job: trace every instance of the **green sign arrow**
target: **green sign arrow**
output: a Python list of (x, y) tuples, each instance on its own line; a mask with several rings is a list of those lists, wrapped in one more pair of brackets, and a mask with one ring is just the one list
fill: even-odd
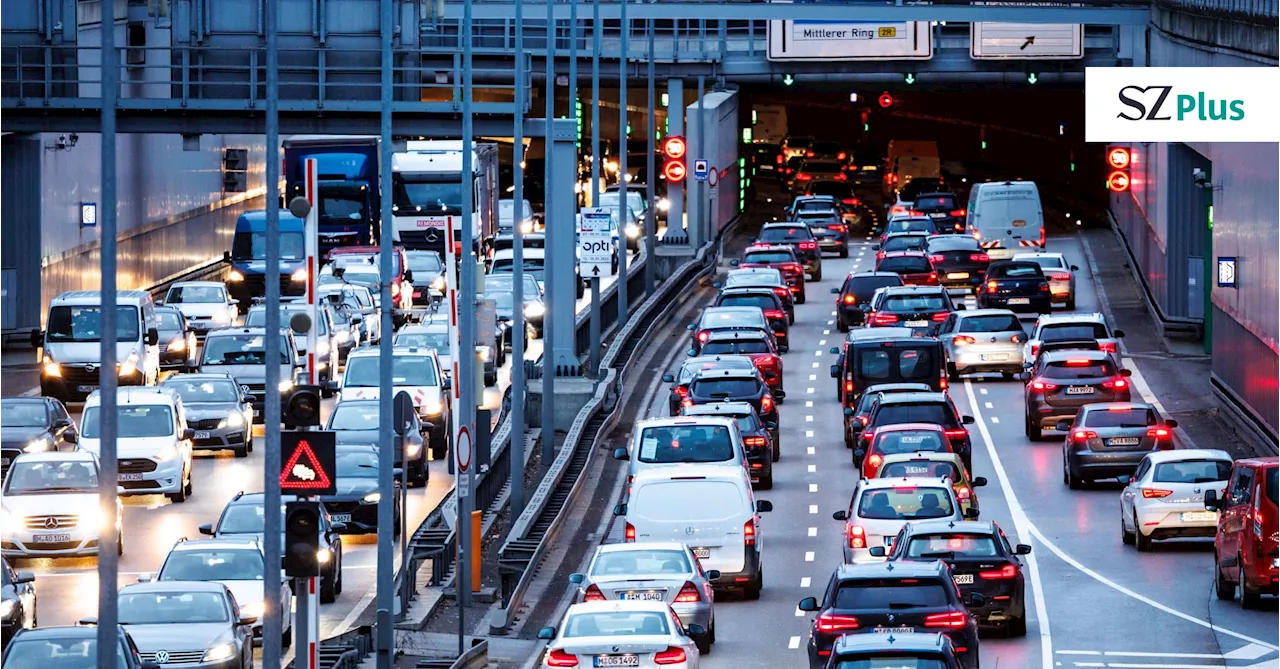
[(914, 83), (916, 79), (914, 73), (907, 73), (905, 76), (905, 83), (909, 84), (909, 85)]
[(795, 81), (794, 77), (790, 74), (784, 74), (783, 83), (788, 86), (792, 85)]
[(1036, 73), (1029, 73), (1027, 79), (1029, 84), (1034, 84), (1038, 82), (1038, 77)]

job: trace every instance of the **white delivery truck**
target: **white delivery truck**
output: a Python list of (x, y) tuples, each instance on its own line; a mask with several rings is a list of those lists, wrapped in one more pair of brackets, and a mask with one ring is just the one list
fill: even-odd
[(883, 173), (883, 193), (887, 199), (892, 199), (895, 193), (916, 178), (941, 178), (941, 165), (937, 145), (935, 141), (909, 140), (890, 140), (886, 156), (886, 164)]
[(787, 134), (787, 113), (785, 105), (777, 104), (760, 104), (752, 106), (753, 120), (754, 124), (752, 134), (753, 142), (781, 145)]
[[(462, 142), (453, 140), (408, 141), (406, 151), (393, 154), (393, 222), (399, 241), (408, 249), (437, 251), (443, 258), (448, 217), (460, 218), (462, 201)], [(472, 148), (472, 169), (473, 209), (471, 225), (475, 249), (481, 248), (482, 241), (496, 234), (498, 227), (499, 182), (498, 177), (498, 147), (494, 144), (473, 143)], [(461, 226), (455, 221), (454, 232), (455, 239), (461, 239)]]
[(1041, 201), (1036, 184), (1028, 181), (981, 182), (972, 187), (968, 203), (967, 232), (975, 237), (993, 260), (1012, 258), (1015, 253), (1038, 252), (1045, 248), (1045, 231)]

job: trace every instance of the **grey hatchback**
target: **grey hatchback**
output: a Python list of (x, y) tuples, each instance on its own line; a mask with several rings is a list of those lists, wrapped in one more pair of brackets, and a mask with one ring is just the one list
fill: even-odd
[(1141, 402), (1108, 402), (1083, 405), (1078, 411), (1073, 421), (1061, 420), (1056, 427), (1068, 433), (1063, 443), (1063, 482), (1073, 489), (1078, 489), (1086, 482), (1116, 477), (1132, 475), (1144, 457), (1153, 450), (1170, 450), (1174, 449), (1173, 428), (1177, 427), (1177, 421), (1163, 418), (1152, 404)]

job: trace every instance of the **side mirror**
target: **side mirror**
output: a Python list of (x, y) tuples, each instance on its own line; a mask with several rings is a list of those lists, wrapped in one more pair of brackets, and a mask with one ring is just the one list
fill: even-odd
[(839, 374), (839, 366), (835, 364), (829, 365), (829, 373), (831, 378), (838, 378)]
[(253, 395), (245, 394), (241, 396), (241, 402), (251, 404), (253, 400)]
[(613, 456), (615, 460), (625, 461), (629, 460), (627, 449), (623, 447), (618, 447), (613, 452)]
[(851, 407), (845, 407), (843, 410), (843, 415), (847, 417), (851, 417), (855, 414), (855, 410)]
[(886, 556), (886, 550), (884, 546), (874, 546), (869, 548), (869, 554), (873, 557), (882, 558)]
[(1070, 265), (1070, 269), (1073, 271), (1079, 271), (1079, 267), (1075, 265)]
[(984, 477), (975, 477), (971, 482), (971, 487), (984, 487), (988, 485), (988, 480)]
[(973, 520), (977, 520), (980, 514), (979, 510), (974, 508), (969, 508), (964, 511), (963, 515), (965, 519)]
[(697, 351), (695, 349), (691, 348), (686, 351), (687, 356), (691, 357), (695, 357), (697, 355)]
[(847, 521), (848, 517), (848, 512), (845, 510), (841, 510), (833, 513), (832, 516), (833, 520), (842, 521)]
[(736, 259), (732, 259), (734, 260), (730, 260), (730, 266), (736, 267), (740, 265), (740, 261)]
[(979, 607), (984, 606), (986, 602), (986, 597), (979, 593), (971, 593), (968, 599), (968, 606)]
[(37, 329), (31, 331), (30, 338), (30, 342), (33, 348), (39, 348), (42, 346), (44, 337), (44, 332)]
[(573, 573), (569, 575), (568, 579), (571, 584), (577, 585), (582, 583), (584, 579), (584, 575), (580, 573)]
[(722, 284), (719, 282), (713, 282), (712, 286), (717, 289), (718, 289), (722, 288)]
[(211, 524), (204, 524), (199, 526), (198, 530), (202, 535), (213, 536), (214, 532), (213, 528)]
[(695, 327), (694, 324), (691, 323), (686, 326), (686, 330), (689, 331), (693, 331)]
[(855, 449), (853, 455), (860, 460), (865, 456), (865, 449), (859, 448)]
[(64, 441), (70, 444), (78, 444), (78, 434), (73, 431), (67, 431), (63, 436)]
[(962, 415), (961, 420), (962, 424), (968, 425), (976, 423), (974, 417), (970, 415)]
[(613, 512), (615, 516), (625, 516), (627, 513), (627, 504), (619, 504), (614, 506)]
[(545, 627), (540, 629), (536, 637), (541, 640), (550, 640), (554, 639), (555, 635), (555, 627)]
[(117, 486), (117, 494), (119, 495), (123, 495), (126, 493), (126, 489), (122, 486)]
[(1212, 489), (1206, 491), (1204, 494), (1204, 506), (1207, 510), (1214, 511), (1220, 510), (1221, 506), (1218, 499), (1217, 491)]
[(811, 612), (819, 610), (819, 605), (815, 597), (806, 597), (799, 602), (798, 607), (801, 611)]
[(452, 385), (451, 379), (446, 377), (442, 382), (442, 388), (447, 391), (452, 389)]
[(1175, 419), (1167, 419), (1165, 422), (1166, 427), (1172, 429), (1178, 427), (1178, 421)]
[(1119, 372), (1120, 376), (1125, 377), (1131, 377), (1133, 373), (1131, 369), (1120, 369)]
[(776, 399), (785, 400), (786, 396), (786, 392), (781, 389), (777, 389), (772, 391), (772, 393)]
[(1071, 426), (1071, 421), (1063, 419), (1057, 422), (1055, 428), (1059, 431), (1069, 431)]
[(430, 430), (434, 428), (434, 424), (427, 422), (423, 422), (419, 424), (419, 434), (423, 435), (427, 434)]
[(237, 299), (233, 298), (228, 301), (228, 304), (233, 305), (237, 305), (241, 302)]
[(148, 328), (146, 335), (146, 344), (149, 346), (154, 346), (158, 344), (159, 340), (159, 334), (157, 328)]
[(829, 352), (830, 354), (837, 355), (839, 354), (839, 350), (838, 347), (832, 346), (834, 347), (830, 347)]
[(164, 306), (165, 303), (163, 299), (159, 299), (154, 301), (154, 305), (157, 306)]
[(958, 304), (954, 305), (954, 310), (957, 311), (962, 311), (966, 310), (966, 305), (964, 304)]
[(690, 624), (686, 629), (687, 636), (692, 637), (700, 637), (706, 635), (706, 630), (701, 624)]
[(1117, 329), (1112, 331), (1112, 337), (1116, 339), (1124, 338), (1125, 334), (1122, 330)]
[(35, 578), (34, 574), (29, 571), (18, 571), (13, 582), (17, 584), (29, 583), (34, 582)]
[(251, 616), (241, 615), (237, 621), (238, 625), (242, 626), (246, 626), (251, 625), (258, 621), (258, 616)]
[(1026, 555), (1032, 553), (1032, 547), (1027, 544), (1017, 544), (1015, 547), (1015, 554), (1020, 555)]
[(778, 423), (773, 421), (769, 421), (765, 423), (766, 429), (770, 431), (774, 431), (778, 430)]
[(673, 374), (664, 374), (661, 379), (663, 383), (675, 383), (675, 378)]
[(830, 289), (830, 293), (836, 295), (840, 294), (840, 288), (838, 288), (834, 287)]
[(185, 428), (182, 433), (182, 439), (187, 440), (191, 440), (195, 438), (195, 431), (189, 428)]

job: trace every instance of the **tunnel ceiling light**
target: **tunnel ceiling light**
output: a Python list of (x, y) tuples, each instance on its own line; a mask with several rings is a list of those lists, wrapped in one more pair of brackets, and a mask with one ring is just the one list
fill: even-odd
[(1118, 170), (1128, 168), (1131, 163), (1131, 154), (1129, 149), (1124, 147), (1113, 147), (1108, 152), (1108, 164), (1113, 168)]

